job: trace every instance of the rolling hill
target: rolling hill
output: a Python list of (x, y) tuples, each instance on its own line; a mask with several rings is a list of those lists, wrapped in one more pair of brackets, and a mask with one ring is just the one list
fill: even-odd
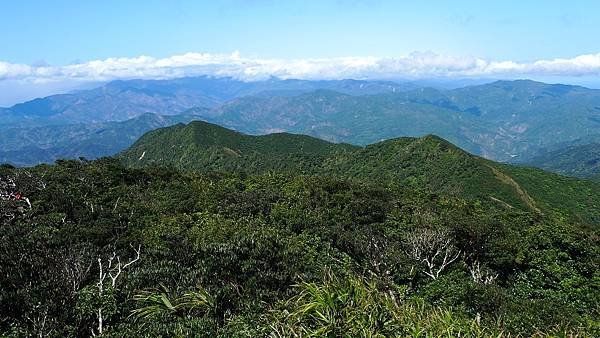
[(491, 203), (503, 208), (564, 215), (582, 222), (597, 224), (600, 220), (600, 184), (569, 178), (535, 169), (520, 168), (493, 162), (470, 154), (436, 136), (391, 139), (364, 147), (330, 143), (306, 136), (281, 133), (259, 136), (246, 135), (202, 121), (194, 121), (187, 125), (181, 124), (148, 132), (118, 157), (125, 163), (135, 167), (152, 165), (169, 166), (185, 170), (208, 171), (233, 171), (251, 173), (262, 173), (272, 171), (330, 176), (379, 182), (412, 189), (423, 189)]
[(250, 136), (212, 124), (201, 121), (194, 121), (187, 125), (181, 124), (170, 127), (158, 129), (145, 134), (127, 150), (120, 155), (125, 162), (134, 166), (143, 165), (172, 165), (176, 167), (207, 171), (236, 171), (263, 172), (271, 170), (301, 172), (312, 172), (317, 171), (323, 160), (337, 153), (351, 151), (359, 148), (351, 145), (335, 144), (308, 136), (281, 133), (261, 136)]

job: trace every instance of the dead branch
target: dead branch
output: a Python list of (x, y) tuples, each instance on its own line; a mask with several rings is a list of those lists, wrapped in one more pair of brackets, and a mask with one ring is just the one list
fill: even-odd
[(415, 260), (423, 264), (423, 273), (435, 280), (438, 278), (444, 269), (454, 262), (461, 254), (460, 250), (456, 249), (448, 232), (443, 230), (429, 229), (421, 229), (410, 234), (406, 240), (407, 248), (407, 254)]

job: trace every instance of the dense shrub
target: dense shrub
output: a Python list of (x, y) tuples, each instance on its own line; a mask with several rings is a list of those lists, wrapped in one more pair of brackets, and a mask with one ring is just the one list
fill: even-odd
[[(92, 162), (70, 161), (28, 169), (0, 168), (0, 175), (17, 178), (17, 187), (32, 203), (12, 218), (2, 218), (0, 237), (0, 333), (9, 336), (87, 336), (98, 331), (98, 310), (102, 310), (104, 336), (128, 336), (318, 336), (465, 336), (557, 334), (562, 332), (592, 336), (598, 334), (600, 288), (598, 230), (531, 212), (509, 211), (478, 201), (390, 185), (323, 177), (266, 173), (258, 175), (181, 173), (170, 169), (128, 169), (110, 158)], [(410, 238), (424, 229), (440, 229), (459, 256), (434, 279), (425, 273), (423, 261), (410, 254)], [(186, 308), (186, 296), (201, 291), (211, 306)], [(484, 273), (496, 276), (489, 283), (474, 279), (471, 271), (477, 262)], [(107, 275), (99, 293), (100, 258), (104, 273), (118, 274), (118, 261), (123, 269), (113, 283)], [(138, 315), (146, 310), (158, 309), (159, 316)], [(139, 246), (140, 258), (134, 261)], [(112, 259), (111, 271), (106, 264)]]

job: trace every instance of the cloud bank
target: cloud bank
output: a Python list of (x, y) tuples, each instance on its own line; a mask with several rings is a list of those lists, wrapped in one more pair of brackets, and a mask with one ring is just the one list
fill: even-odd
[(221, 77), (226, 76), (248, 81), (264, 79), (273, 76), (281, 78), (314, 79), (339, 79), (343, 78), (374, 79), (412, 78), (495, 77), (509, 76), (516, 77), (553, 76), (571, 77), (594, 76), (600, 75), (600, 53), (583, 55), (567, 59), (540, 60), (532, 62), (495, 61), (474, 57), (464, 57), (446, 56), (428, 52), (416, 52), (402, 57), (349, 57), (298, 59), (281, 59), (244, 57), (237, 52), (230, 54), (189, 53), (163, 58), (144, 56), (129, 58), (110, 58), (63, 66), (14, 64), (0, 61), (0, 81), (16, 81), (34, 83), (43, 83), (55, 81), (100, 81), (137, 78), (148, 79), (160, 79), (202, 75)]

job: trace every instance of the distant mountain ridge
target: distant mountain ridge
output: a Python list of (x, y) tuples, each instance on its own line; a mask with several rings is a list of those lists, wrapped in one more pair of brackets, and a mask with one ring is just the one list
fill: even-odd
[(397, 138), (362, 147), (331, 143), (307, 136), (282, 133), (259, 136), (247, 135), (202, 121), (195, 121), (186, 125), (180, 124), (148, 132), (118, 156), (127, 165), (138, 167), (151, 165), (170, 166), (185, 170), (261, 173), (275, 171), (371, 180), (409, 188), (424, 189), (470, 198), (480, 199), (504, 208), (547, 213), (559, 212), (582, 221), (596, 223), (600, 222), (600, 184), (573, 179), (535, 169), (514, 167), (497, 163), (469, 154), (443, 139), (431, 135), (419, 138)]
[(182, 111), (196, 107), (214, 107), (228, 100), (243, 96), (258, 95), (264, 92), (270, 92), (272, 96), (278, 93), (302, 93), (318, 89), (328, 89), (355, 95), (363, 95), (386, 92), (394, 92), (413, 89), (418, 87), (408, 83), (402, 84), (386, 81), (336, 80), (311, 81), (305, 80), (282, 80), (274, 78), (269, 80), (252, 82), (246, 82), (229, 78), (214, 78), (202, 76), (167, 80), (119, 80), (110, 82), (98, 88), (80, 91), (69, 94), (59, 94), (33, 100), (0, 110), (4, 121), (0, 123), (18, 126), (31, 125), (89, 123), (127, 120), (147, 112), (165, 115), (174, 115)]

